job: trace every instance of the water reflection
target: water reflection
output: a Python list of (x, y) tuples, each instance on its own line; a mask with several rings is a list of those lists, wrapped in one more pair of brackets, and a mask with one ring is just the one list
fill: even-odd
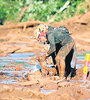
[(7, 84), (13, 84), (11, 83), (15, 84), (17, 81), (18, 80), (10, 79), (2, 79), (0, 82), (0, 84), (4, 84), (2, 83)]
[(46, 95), (52, 92), (53, 92), (57, 91), (54, 89), (50, 89), (52, 90), (41, 90), (41, 94), (42, 93)]

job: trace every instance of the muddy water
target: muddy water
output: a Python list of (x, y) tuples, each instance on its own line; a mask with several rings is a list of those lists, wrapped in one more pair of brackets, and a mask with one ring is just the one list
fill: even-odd
[[(9, 54), (8, 56), (4, 57), (0, 57), (0, 73), (2, 74), (3, 72), (3, 74), (11, 77), (26, 78), (24, 77), (30, 70), (29, 69), (30, 69), (34, 71), (40, 70), (39, 69), (41, 68), (40, 65), (38, 61), (36, 61), (36, 65), (30, 65), (30, 63), (27, 63), (31, 60), (28, 58), (33, 57), (34, 57), (34, 53), (15, 53), (13, 54)], [(83, 67), (84, 65), (85, 54), (89, 52), (78, 52), (77, 55), (75, 55), (77, 58), (77, 63), (76, 68), (78, 69)], [(0, 79), (0, 83), (10, 84), (14, 83), (13, 84), (17, 82), (17, 80), (15, 79), (11, 79), (13, 78), (9, 79), (11, 78), (7, 79)], [(22, 70), (18, 71), (13, 70), (16, 68), (12, 67), (3, 67), (5, 66), (9, 66), (7, 65), (14, 66), (12, 65), (17, 66), (18, 64), (22, 66), (23, 67)], [(74, 67), (75, 61), (74, 57), (71, 64), (72, 66), (73, 67)], [(19, 74), (15, 76), (15, 74), (13, 73), (17, 72)], [(49, 90), (47, 91), (45, 91), (45, 93), (49, 92)], [(84, 85), (86, 86), (89, 84)], [(44, 90), (41, 91), (44, 92)]]
[[(2, 74), (8, 76), (16, 78), (14, 77), (22, 78), (26, 78), (24, 77), (29, 71), (30, 73), (30, 69), (31, 70), (35, 71), (40, 69), (41, 68), (38, 61), (37, 63), (36, 61), (36, 65), (30, 65), (30, 63), (28, 63), (30, 59), (30, 57), (34, 57), (34, 53), (16, 53), (12, 54), (7, 55), (9, 56), (4, 57), (0, 57), (0, 70), (1, 76)], [(15, 83), (18, 81), (13, 79), (8, 78), (10, 79), (2, 79), (1, 78), (0, 83), (10, 84)], [(19, 72), (19, 70), (16, 71), (14, 66), (15, 66), (19, 67), (17, 65), (21, 66), (22, 68)], [(18, 75), (15, 75), (15, 73), (18, 73)]]
[(49, 90), (51, 89), (47, 90), (43, 90), (42, 88), (41, 93), (42, 93), (46, 95), (52, 92), (58, 91), (54, 89)]
[[(77, 51), (77, 55), (76, 53), (75, 55), (77, 59), (76, 69), (80, 69), (80, 68), (84, 67), (85, 56), (86, 54), (90, 54), (90, 52), (82, 52), (84, 51), (80, 52), (82, 51)], [(73, 58), (71, 63), (72, 67), (75, 65), (75, 59)], [(89, 65), (90, 67), (90, 64)]]

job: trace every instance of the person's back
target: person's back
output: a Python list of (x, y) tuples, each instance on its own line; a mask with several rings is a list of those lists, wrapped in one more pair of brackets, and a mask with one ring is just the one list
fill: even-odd
[(69, 30), (64, 26), (61, 26), (57, 28), (59, 29), (61, 33), (66, 34), (66, 33), (69, 34)]
[[(52, 30), (48, 32), (47, 33), (47, 38), (49, 42), (49, 43), (54, 44), (59, 43), (63, 46), (64, 45), (73, 39), (72, 38), (71, 36), (70, 36), (68, 31), (66, 30), (67, 31), (60, 29), (62, 28), (57, 28)], [(68, 33), (68, 34), (67, 35), (67, 33)]]

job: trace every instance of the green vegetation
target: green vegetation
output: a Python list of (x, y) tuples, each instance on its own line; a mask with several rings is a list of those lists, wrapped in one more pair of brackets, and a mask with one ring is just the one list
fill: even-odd
[[(20, 17), (21, 12), (24, 8), (25, 7), (27, 6), (27, 10), (24, 13), (21, 19), (19, 20), (22, 21), (27, 21), (31, 19), (43, 21), (48, 21), (55, 16), (54, 21), (58, 21), (66, 19), (71, 17), (75, 15), (76, 13), (77, 12), (78, 12), (77, 14), (82, 14), (86, 12), (87, 10), (87, 6), (83, 6), (86, 4), (85, 0), (0, 0), (0, 24), (3, 24), (5, 20), (14, 21), (18, 21), (19, 15)], [(71, 1), (70, 2), (66, 8), (64, 8), (60, 13), (61, 8), (64, 6), (67, 1)]]

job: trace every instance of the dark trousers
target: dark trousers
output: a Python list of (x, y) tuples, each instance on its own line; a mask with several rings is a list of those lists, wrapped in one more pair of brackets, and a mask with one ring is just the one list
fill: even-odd
[[(74, 49), (71, 49), (67, 56), (65, 58), (65, 75), (66, 77), (70, 74), (71, 70), (71, 62), (73, 57), (74, 51)], [(55, 58), (58, 52), (62, 46), (59, 42), (57, 45), (56, 43), (56, 52), (55, 52), (51, 54), (53, 61), (54, 64), (56, 64)], [(58, 67), (56, 65), (57, 72), (59, 75)]]

